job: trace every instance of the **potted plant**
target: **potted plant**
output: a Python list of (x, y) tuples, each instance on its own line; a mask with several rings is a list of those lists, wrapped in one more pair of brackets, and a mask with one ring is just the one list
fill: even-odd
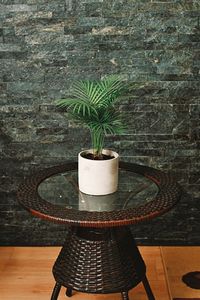
[(109, 134), (113, 135), (123, 133), (125, 128), (123, 124), (121, 114), (119, 110), (115, 105), (125, 90), (126, 85), (122, 78), (116, 75), (112, 75), (97, 81), (85, 80), (75, 82), (72, 86), (71, 92), (72, 98), (57, 100), (56, 105), (65, 109), (70, 114), (72, 119), (90, 130), (92, 145), (91, 149), (80, 152), (78, 156), (78, 173), (79, 187), (80, 191), (86, 194), (97, 195), (104, 195), (113, 193), (117, 190), (118, 180), (118, 167), (119, 155), (115, 152), (104, 148), (104, 144), (105, 136)]

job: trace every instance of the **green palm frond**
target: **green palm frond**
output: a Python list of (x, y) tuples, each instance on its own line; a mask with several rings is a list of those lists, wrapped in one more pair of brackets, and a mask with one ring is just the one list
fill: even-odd
[(72, 95), (76, 98), (78, 98), (88, 102), (91, 104), (92, 104), (96, 101), (95, 100), (99, 93), (99, 89), (98, 86), (95, 81), (86, 80), (84, 81), (79, 81), (75, 82), (72, 86)]
[(91, 80), (79, 81), (75, 82), (72, 86), (72, 91), (73, 95), (75, 98), (79, 98), (85, 101), (87, 101), (94, 105), (102, 106), (106, 107), (112, 104), (114, 100), (116, 100), (118, 97), (122, 92), (124, 88), (125, 84), (121, 79), (119, 76), (110, 76), (105, 78), (100, 81), (89, 81)]
[(95, 107), (93, 107), (90, 103), (85, 100), (79, 99), (75, 99), (76, 98), (72, 99), (62, 99), (57, 101), (56, 104), (57, 105), (62, 108), (68, 108), (69, 111), (70, 109), (75, 116), (77, 113), (77, 116), (80, 115), (84, 117), (87, 116), (91, 116), (92, 114), (97, 115), (97, 111), (96, 111)]
[(124, 132), (125, 131), (125, 127), (122, 122), (120, 114), (117, 111), (113, 110), (108, 111), (106, 110), (102, 116), (98, 119), (93, 118), (93, 121), (91, 118), (87, 125), (89, 129), (93, 132), (97, 132), (100, 133), (105, 136), (105, 135), (112, 134), (112, 135), (116, 134), (120, 134)]
[(119, 98), (126, 89), (126, 85), (122, 78), (116, 75), (112, 75), (104, 78), (99, 81), (83, 80), (75, 82), (72, 86), (71, 93), (72, 98), (67, 99), (63, 99), (56, 101), (56, 105), (67, 110), (70, 114), (73, 119), (87, 127), (91, 133), (92, 143), (96, 153), (100, 155), (103, 147), (104, 139), (105, 135), (110, 134), (120, 134), (124, 132), (125, 127), (121, 119), (121, 113), (114, 107), (115, 103), (119, 100)]
[(108, 77), (107, 77), (103, 79), (99, 82), (99, 86), (101, 91), (101, 97), (96, 101), (102, 106), (107, 107), (111, 105), (116, 101), (117, 101), (119, 97), (122, 93), (125, 88), (125, 84), (119, 76), (113, 76), (115, 75)]

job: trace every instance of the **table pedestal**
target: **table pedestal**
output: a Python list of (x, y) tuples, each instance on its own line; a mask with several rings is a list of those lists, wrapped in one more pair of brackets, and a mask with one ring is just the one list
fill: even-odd
[(52, 295), (51, 300), (57, 300), (62, 285), (67, 288), (66, 296), (72, 296), (72, 290), (88, 293), (106, 294), (111, 293), (121, 293), (123, 300), (128, 300), (128, 291), (142, 281), (149, 300), (155, 300), (145, 274), (146, 272), (146, 267), (130, 231), (128, 227), (108, 228), (99, 228), (101, 229), (78, 227), (72, 227), (67, 236), (66, 241), (53, 267), (53, 273), (56, 283)]

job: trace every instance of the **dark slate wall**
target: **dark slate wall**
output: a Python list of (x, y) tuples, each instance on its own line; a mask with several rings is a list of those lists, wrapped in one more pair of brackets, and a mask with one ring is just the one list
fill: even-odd
[(63, 114), (55, 108), (54, 100), (68, 95), (68, 88), (74, 79), (95, 78), (114, 73), (122, 74), (131, 82), (136, 82), (140, 85), (135, 92), (131, 93), (121, 105), (121, 109), (126, 113), (129, 127), (126, 135), (107, 139), (107, 146), (116, 149), (125, 160), (149, 165), (173, 173), (186, 191), (180, 204), (172, 211), (163, 217), (157, 219), (150, 223), (132, 227), (140, 244), (200, 244), (199, 231), (200, 224), (199, 201), (200, 195), (199, 162), (199, 114), (200, 110), (199, 93), (199, 62), (200, 2), (196, 0), (155, 1), (143, 0), (0, 0), (0, 157), (1, 161), (0, 180), (0, 244), (5, 245), (44, 244), (48, 245), (61, 243), (65, 234), (65, 228), (32, 217), (17, 204), (16, 197), (16, 189), (22, 179), (34, 170), (59, 163), (69, 159), (75, 159), (78, 151), (89, 146), (89, 138), (87, 132), (66, 121)]

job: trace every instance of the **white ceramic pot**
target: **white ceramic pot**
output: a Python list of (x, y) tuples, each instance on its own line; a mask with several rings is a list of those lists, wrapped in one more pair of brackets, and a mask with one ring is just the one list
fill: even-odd
[(114, 158), (107, 160), (93, 160), (82, 157), (82, 153), (93, 153), (92, 149), (86, 150), (79, 153), (78, 160), (78, 175), (79, 187), (80, 191), (86, 194), (95, 195), (104, 195), (113, 193), (117, 190), (118, 182), (118, 172), (119, 156), (115, 151), (109, 150), (104, 149), (102, 153), (104, 154), (113, 156)]

